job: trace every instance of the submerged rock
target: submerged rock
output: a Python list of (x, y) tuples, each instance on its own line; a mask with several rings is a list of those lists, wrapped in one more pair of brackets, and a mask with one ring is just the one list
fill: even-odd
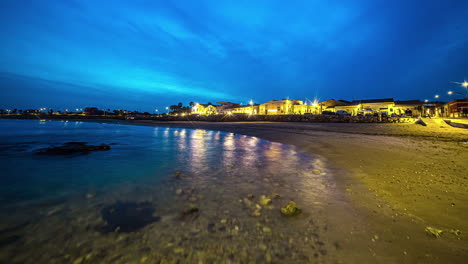
[(192, 207), (192, 208), (185, 210), (184, 211), (180, 213), (179, 218), (181, 220), (195, 220), (199, 215), (199, 209), (196, 207)]
[(177, 179), (183, 179), (188, 177), (188, 176), (179, 171), (177, 171), (174, 173), (174, 177)]
[(261, 196), (259, 201), (261, 205), (266, 206), (271, 204), (272, 203), (272, 199), (267, 197), (264, 195)]
[(60, 155), (81, 154), (87, 154), (92, 151), (97, 151), (110, 150), (110, 146), (102, 144), (103, 145), (87, 145), (86, 142), (68, 142), (61, 145), (63, 146), (45, 148), (37, 150), (36, 152), (37, 154), (50, 155)]
[(281, 208), (281, 214), (287, 216), (292, 216), (300, 214), (302, 211), (296, 203), (292, 201), (289, 202), (289, 203)]
[(316, 175), (320, 175), (321, 173), (321, 171), (317, 169), (313, 169), (312, 172), (312, 173)]
[(254, 210), (250, 215), (254, 217), (258, 217), (261, 216), (261, 209), (258, 208)]
[(105, 207), (101, 210), (101, 214), (103, 219), (107, 224), (101, 228), (101, 231), (105, 233), (117, 231), (120, 232), (133, 232), (139, 230), (147, 225), (160, 220), (160, 217), (153, 216), (155, 210), (153, 206), (150, 202), (125, 202), (117, 201), (116, 203), (109, 205)]

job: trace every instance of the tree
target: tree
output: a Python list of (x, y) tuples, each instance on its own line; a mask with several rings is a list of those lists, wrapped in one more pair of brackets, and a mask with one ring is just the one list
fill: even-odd
[(12, 113), (15, 114), (17, 113), (17, 109), (15, 108)]
[(178, 106), (178, 109), (181, 109), (183, 105), (182, 101), (181, 103), (180, 101), (177, 106)]
[(189, 104), (190, 107), (192, 107), (196, 104), (195, 103), (191, 101)]

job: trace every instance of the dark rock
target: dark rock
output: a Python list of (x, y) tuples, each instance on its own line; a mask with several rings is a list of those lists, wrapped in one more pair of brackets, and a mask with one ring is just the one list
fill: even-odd
[(199, 209), (195, 207), (193, 207), (191, 208), (186, 210), (180, 213), (179, 219), (182, 220), (192, 220), (192, 221), (199, 217)]
[(67, 142), (69, 143), (64, 143), (62, 146), (46, 148), (40, 149), (36, 151), (37, 154), (52, 155), (60, 155), (81, 154), (87, 154), (92, 151), (97, 151), (110, 150), (110, 146), (102, 144), (103, 145), (87, 145), (86, 142)]
[(178, 171), (174, 173), (174, 177), (177, 179), (184, 179), (188, 177), (188, 176), (179, 171)]
[(214, 233), (215, 231), (215, 224), (213, 223), (209, 223), (207, 226), (207, 228), (210, 233)]
[(104, 207), (101, 211), (102, 217), (106, 223), (106, 225), (100, 228), (102, 232), (106, 233), (115, 231), (122, 232), (133, 232), (139, 230), (147, 225), (160, 220), (160, 217), (153, 216), (155, 210), (152, 204), (148, 202), (123, 202), (117, 201), (117, 202), (108, 206)]

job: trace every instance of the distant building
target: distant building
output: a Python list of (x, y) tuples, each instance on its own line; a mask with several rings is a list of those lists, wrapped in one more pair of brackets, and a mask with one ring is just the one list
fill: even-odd
[(229, 113), (232, 114), (259, 114), (259, 104), (255, 104), (251, 105), (248, 105), (240, 106), (230, 109)]
[(444, 102), (435, 101), (433, 102), (428, 102), (423, 104), (423, 110), (424, 116), (447, 117), (448, 113), (448, 104), (447, 104)]
[(284, 99), (280, 100), (272, 100), (260, 105), (259, 110), (259, 114), (264, 115), (274, 115), (297, 114), (305, 114), (309, 113), (311, 114), (317, 112), (318, 107), (319, 106), (315, 104), (311, 105), (304, 104), (302, 100), (295, 100)]
[(395, 101), (394, 110), (393, 112), (398, 115), (404, 114), (408, 114), (407, 115), (411, 113), (412, 116), (419, 116), (423, 114), (423, 102), (419, 100), (408, 100), (404, 101)]
[(454, 100), (448, 103), (447, 104), (448, 111), (447, 112), (449, 117), (468, 117), (468, 99), (456, 99), (458, 100)]
[(228, 102), (217, 102), (216, 109), (217, 113), (220, 114), (227, 114), (231, 113), (234, 108), (240, 107), (240, 104), (236, 103)]
[(192, 114), (205, 115), (210, 115), (217, 114), (218, 112), (216, 106), (209, 104), (202, 104), (196, 103), (192, 108), (191, 112)]
[[(347, 104), (337, 105), (333, 107), (334, 111), (345, 111), (353, 115), (360, 115), (379, 113), (383, 113), (390, 114), (394, 112), (394, 106), (395, 106), (393, 98), (385, 98), (383, 99), (357, 100), (355, 100)], [(332, 107), (328, 107), (327, 110), (328, 110)]]

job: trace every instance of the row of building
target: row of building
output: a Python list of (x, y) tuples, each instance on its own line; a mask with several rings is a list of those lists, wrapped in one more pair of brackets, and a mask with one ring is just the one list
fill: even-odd
[(400, 115), (419, 116), (464, 117), (468, 117), (468, 99), (462, 99), (454, 100), (448, 103), (438, 102), (423, 102), (419, 100), (414, 100), (398, 101), (391, 98), (386, 98), (382, 99), (360, 100), (349, 101), (332, 99), (321, 102), (304, 103), (303, 101), (286, 99), (278, 100), (272, 100), (262, 104), (258, 104), (252, 103), (248, 105), (243, 105), (230, 102), (219, 102), (215, 105), (209, 104), (195, 104), (192, 108), (192, 114), (205, 115), (224, 114), (222, 115), (238, 114), (261, 115), (296, 115), (319, 114), (339, 114), (356, 116), (359, 115)]

